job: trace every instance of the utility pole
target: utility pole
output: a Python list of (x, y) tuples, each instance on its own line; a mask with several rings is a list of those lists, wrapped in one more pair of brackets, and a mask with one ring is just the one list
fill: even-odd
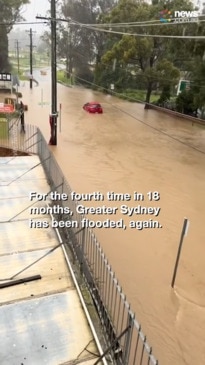
[[(49, 119), (51, 131), (51, 134), (49, 142), (50, 145), (57, 145), (57, 119), (58, 115), (57, 108), (57, 73), (56, 68), (57, 70), (56, 63), (56, 4), (57, 0), (50, 0), (51, 5), (50, 9), (51, 15), (51, 111)], [(35, 18), (40, 19), (46, 19), (48, 18), (38, 16)]]
[(32, 89), (33, 85), (33, 32), (31, 28), (30, 29), (30, 30), (26, 32), (29, 32), (30, 42), (29, 49), (30, 47), (30, 89)]
[(33, 75), (33, 43), (32, 34), (32, 30), (30, 27), (30, 89), (32, 89), (33, 83), (33, 79), (32, 81)]
[(19, 58), (19, 42), (20, 41), (16, 40), (16, 51), (17, 61), (18, 73), (18, 75), (20, 71)]
[(58, 117), (57, 108), (57, 85), (56, 64), (56, 0), (51, 0), (51, 77), (52, 81), (51, 90), (51, 101), (52, 99), (51, 108), (50, 123), (51, 131), (51, 135), (49, 143), (51, 145), (57, 145), (57, 115)]

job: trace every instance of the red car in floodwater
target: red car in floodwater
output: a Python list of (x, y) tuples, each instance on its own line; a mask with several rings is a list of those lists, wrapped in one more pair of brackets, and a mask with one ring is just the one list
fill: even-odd
[(101, 104), (97, 102), (89, 102), (85, 104), (84, 103), (83, 109), (89, 112), (90, 113), (101, 113), (99, 114), (103, 113), (103, 110)]

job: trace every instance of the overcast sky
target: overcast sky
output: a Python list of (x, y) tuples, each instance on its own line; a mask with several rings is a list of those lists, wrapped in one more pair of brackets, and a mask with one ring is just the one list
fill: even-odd
[[(25, 18), (25, 22), (41, 22), (44, 20), (40, 20), (36, 19), (37, 14), (38, 15), (43, 16), (47, 16), (47, 11), (50, 10), (50, 4), (48, 0), (30, 0), (30, 4), (24, 6), (23, 5), (21, 15)], [(28, 29), (32, 28), (35, 32), (41, 33), (46, 29), (45, 25), (41, 24), (27, 24), (23, 25), (17, 24), (14, 29), (17, 27), (21, 29)]]

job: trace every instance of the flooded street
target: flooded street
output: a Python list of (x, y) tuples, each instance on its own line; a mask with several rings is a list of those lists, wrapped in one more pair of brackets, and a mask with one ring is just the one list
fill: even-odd
[[(183, 119), (175, 118), (153, 110), (145, 110), (143, 105), (128, 102), (79, 87), (67, 88), (58, 84), (58, 101), (62, 106), (62, 116), (58, 123), (58, 145), (51, 148), (72, 189), (80, 193), (102, 192), (105, 196), (107, 192), (128, 193), (133, 196), (134, 192), (142, 193), (145, 197), (144, 201), (103, 202), (103, 204), (119, 208), (115, 217), (92, 216), (92, 220), (112, 219), (116, 220), (123, 218), (126, 224), (131, 220), (158, 220), (163, 228), (137, 229), (95, 229), (96, 235), (136, 315), (160, 365), (205, 365), (205, 278), (204, 274), (205, 262), (205, 231), (203, 226), (205, 219), (205, 127), (195, 125)], [(25, 122), (39, 126), (48, 142), (50, 137), (49, 117), (50, 109), (50, 81), (39, 74), (35, 75), (40, 85), (30, 90), (27, 81), (19, 89), (23, 94), (23, 102), (28, 105), (29, 110), (25, 115)], [(131, 207), (140, 205), (161, 208), (159, 217), (134, 215), (129, 217), (120, 213), (121, 204)], [(188, 218), (190, 222), (188, 234), (184, 239), (175, 288), (170, 288), (184, 217)], [(85, 112), (82, 108), (83, 104), (91, 100), (100, 101), (105, 112), (101, 115), (93, 115)], [(147, 192), (157, 192), (161, 195), (159, 201), (149, 201)], [(102, 202), (82, 202), (87, 206), (101, 206)], [(39, 104), (43, 101), (44, 105)]]

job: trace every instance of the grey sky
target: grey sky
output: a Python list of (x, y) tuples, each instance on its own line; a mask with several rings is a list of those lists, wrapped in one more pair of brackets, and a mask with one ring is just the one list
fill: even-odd
[[(48, 0), (30, 0), (30, 4), (28, 4), (23, 7), (22, 6), (22, 10), (21, 15), (25, 18), (25, 22), (40, 22), (44, 20), (40, 20), (36, 19), (37, 14), (38, 15), (42, 16), (46, 16), (47, 11), (50, 10), (50, 4)], [(46, 26), (42, 24), (26, 24), (24, 25), (16, 25), (14, 29), (17, 27), (21, 29), (27, 29), (31, 27), (35, 32), (42, 33), (45, 29), (46, 31)]]

